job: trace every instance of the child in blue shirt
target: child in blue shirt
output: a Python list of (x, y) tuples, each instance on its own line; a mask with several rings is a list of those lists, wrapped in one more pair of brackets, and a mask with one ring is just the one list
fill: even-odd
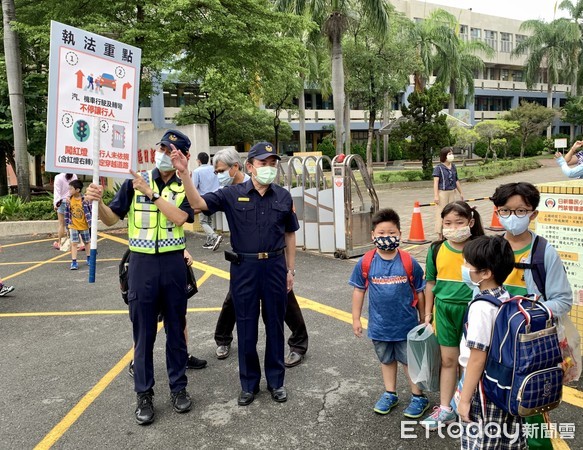
[[(399, 400), (396, 391), (397, 361), (401, 363), (408, 378), (407, 361), (407, 335), (410, 330), (419, 324), (419, 312), (424, 313), (424, 297), (423, 292), (425, 285), (423, 270), (415, 259), (411, 258), (413, 266), (413, 285), (418, 297), (418, 304), (414, 304), (413, 291), (398, 249), (401, 234), (400, 227), (400, 218), (393, 209), (382, 209), (372, 217), (372, 238), (377, 248), (368, 270), (367, 280), (363, 274), (363, 257), (356, 265), (348, 283), (354, 287), (352, 299), (353, 332), (358, 337), (362, 337), (361, 314), (366, 290), (369, 289), (369, 304), (368, 337), (372, 339), (376, 353), (381, 363), (382, 374), (386, 392), (382, 394), (373, 410), (380, 414), (387, 414), (397, 405)], [(420, 389), (409, 379), (412, 395), (411, 402), (404, 412), (405, 417), (418, 418), (429, 408), (429, 401)]]

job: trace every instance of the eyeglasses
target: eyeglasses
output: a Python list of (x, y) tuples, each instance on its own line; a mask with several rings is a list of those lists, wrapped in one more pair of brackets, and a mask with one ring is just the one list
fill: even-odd
[(505, 208), (499, 208), (498, 210), (497, 208), (497, 213), (500, 217), (504, 218), (508, 218), (509, 217), (514, 213), (514, 215), (518, 218), (522, 218), (528, 215), (533, 212), (533, 210), (523, 209), (525, 208), (520, 208), (513, 210)]

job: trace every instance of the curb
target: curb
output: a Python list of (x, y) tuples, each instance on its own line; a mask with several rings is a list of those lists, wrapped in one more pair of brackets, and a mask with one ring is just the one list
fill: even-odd
[[(40, 221), (14, 221), (0, 222), (0, 238), (10, 236), (45, 234), (52, 234), (56, 235), (58, 227), (58, 220), (44, 220)], [(127, 219), (125, 219), (110, 227), (107, 226), (100, 221), (98, 223), (98, 230), (100, 231), (127, 227)]]

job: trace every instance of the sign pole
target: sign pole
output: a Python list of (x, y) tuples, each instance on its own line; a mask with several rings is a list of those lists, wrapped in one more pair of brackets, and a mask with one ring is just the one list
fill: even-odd
[[(95, 283), (96, 268), (97, 246), (98, 220), (98, 209), (99, 201), (95, 200), (92, 203), (91, 238), (89, 274), (89, 283)], [(94, 116), (92, 123), (93, 139), (93, 177), (92, 184), (99, 185), (99, 167), (100, 145), (100, 137), (99, 118)]]

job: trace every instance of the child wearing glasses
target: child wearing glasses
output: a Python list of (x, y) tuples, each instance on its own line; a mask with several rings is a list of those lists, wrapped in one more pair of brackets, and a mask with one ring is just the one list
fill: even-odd
[[(494, 195), (490, 198), (496, 207), (500, 222), (506, 231), (504, 237), (509, 242), (514, 253), (515, 263), (523, 263), (527, 264), (531, 262), (531, 250), (537, 235), (528, 229), (530, 222), (534, 220), (538, 213), (537, 208), (540, 201), (540, 193), (534, 185), (525, 182), (503, 184), (496, 189)], [(568, 313), (572, 307), (573, 295), (563, 264), (555, 248), (547, 242), (544, 255), (544, 266), (546, 273), (544, 285), (545, 295), (542, 299), (557, 318)], [(515, 267), (504, 283), (504, 287), (512, 296), (530, 294), (542, 295), (534, 280), (532, 269), (527, 269)], [(553, 449), (549, 438), (529, 439), (529, 448), (546, 449)], [(528, 424), (542, 423), (544, 419), (541, 414), (525, 418)]]

